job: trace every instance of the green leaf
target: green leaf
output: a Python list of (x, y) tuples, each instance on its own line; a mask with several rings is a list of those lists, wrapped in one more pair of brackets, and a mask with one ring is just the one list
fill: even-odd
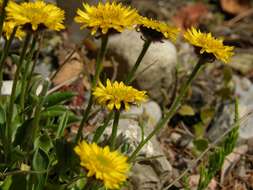
[(45, 189), (48, 190), (66, 190), (66, 184), (53, 184), (47, 183)]
[(56, 136), (56, 138), (59, 138), (63, 136), (65, 128), (66, 128), (68, 123), (69, 114), (70, 113), (66, 112), (64, 114), (60, 119), (60, 124), (59, 124)]
[(26, 188), (27, 181), (26, 180), (26, 175), (25, 175), (19, 174), (21, 175), (14, 175), (10, 178), (12, 178), (11, 182), (12, 181), (10, 188), (7, 190), (22, 190), (20, 189), (24, 190), (23, 189), (25, 190)]
[(23, 149), (26, 145), (27, 146), (28, 141), (30, 134), (31, 136), (32, 125), (32, 121), (33, 121), (31, 118), (30, 120), (26, 120), (17, 130), (13, 144), (14, 144), (14, 146), (20, 145)]
[(35, 189), (38, 190), (43, 190), (46, 182), (46, 174), (48, 173), (44, 171), (48, 168), (49, 163), (49, 159), (47, 155), (43, 150), (39, 149), (37, 149), (33, 157), (32, 165), (34, 170), (41, 173), (36, 174), (37, 182), (35, 183), (36, 185)]
[(198, 123), (193, 126), (194, 128), (194, 132), (196, 137), (200, 138), (204, 136), (205, 132), (205, 128), (202, 122), (200, 122)]
[(55, 147), (56, 157), (58, 161), (56, 168), (57, 168), (57, 172), (64, 172), (70, 169), (73, 170), (73, 168), (78, 167), (79, 163), (77, 156), (74, 151), (74, 147), (75, 145), (69, 142), (68, 142), (64, 139), (57, 139), (55, 143)]
[(63, 102), (69, 100), (76, 95), (75, 93), (71, 92), (55, 92), (55, 93), (48, 95), (45, 100), (45, 106), (47, 107), (55, 105)]
[(45, 109), (41, 114), (41, 116), (42, 118), (53, 117), (59, 116), (63, 114), (67, 111), (69, 110), (64, 106), (62, 105), (54, 105), (56, 106), (52, 106)]
[(178, 112), (180, 115), (185, 116), (191, 116), (195, 115), (195, 113), (192, 107), (188, 105), (182, 105)]
[(68, 121), (68, 125), (70, 123), (77, 122), (81, 120), (81, 117), (80, 116), (76, 116), (73, 112), (69, 111), (65, 106), (59, 105), (55, 105), (57, 106), (54, 106), (47, 108), (41, 113), (41, 117), (42, 119), (46, 119), (48, 118), (61, 116), (67, 112), (68, 112), (69, 117)]
[(53, 148), (53, 144), (51, 140), (48, 135), (44, 135), (40, 136), (36, 139), (34, 145), (35, 143), (35, 148), (38, 149), (40, 148), (41, 149), (46, 153), (48, 154), (51, 149)]
[(3, 107), (1, 105), (0, 107), (0, 124), (4, 124), (6, 120), (5, 113), (5, 111)]
[(3, 190), (9, 190), (11, 186), (12, 182), (12, 178), (13, 177), (9, 176), (8, 177), (7, 176), (1, 185), (0, 184), (0, 189)]
[(208, 148), (208, 144), (209, 144), (207, 140), (205, 139), (197, 139), (193, 141), (193, 143), (197, 150), (202, 152)]
[(215, 111), (213, 108), (209, 108), (201, 110), (200, 116), (202, 121), (204, 124), (204, 125), (208, 125), (212, 119), (214, 115)]

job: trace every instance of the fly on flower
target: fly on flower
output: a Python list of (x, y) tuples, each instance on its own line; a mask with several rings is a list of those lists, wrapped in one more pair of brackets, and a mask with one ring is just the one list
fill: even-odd
[(176, 41), (177, 36), (179, 32), (179, 29), (175, 27), (169, 25), (164, 22), (162, 22), (144, 17), (140, 17), (139, 20), (138, 24), (139, 26), (139, 30), (141, 31), (145, 38), (146, 38), (152, 41), (161, 41), (164, 39), (168, 39), (174, 42)]

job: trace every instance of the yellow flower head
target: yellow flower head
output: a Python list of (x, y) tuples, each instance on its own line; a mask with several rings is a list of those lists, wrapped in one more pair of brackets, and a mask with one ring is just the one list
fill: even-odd
[(129, 7), (125, 7), (120, 3), (112, 2), (114, 3), (107, 2), (104, 4), (99, 2), (97, 6), (89, 6), (91, 5), (85, 3), (83, 4), (84, 10), (85, 11), (78, 9), (77, 12), (77, 16), (75, 17), (75, 21), (82, 24), (81, 28), (89, 28), (91, 29), (91, 33), (92, 35), (96, 34), (97, 30), (101, 33), (105, 34), (109, 31), (114, 31), (121, 32), (125, 29), (132, 29), (135, 24), (137, 24), (137, 21), (139, 16), (136, 10)]
[(206, 53), (215, 56), (215, 58), (216, 58), (226, 63), (229, 62), (229, 61), (231, 57), (234, 53), (233, 52), (234, 47), (230, 46), (227, 46), (223, 45), (223, 41), (222, 39), (218, 39), (214, 37), (213, 37), (211, 33), (203, 33), (199, 30), (196, 30), (196, 29), (192, 27), (192, 28), (187, 30), (184, 35), (184, 37), (188, 42), (194, 46), (195, 46), (200, 49), (200, 54)]
[(26, 2), (19, 4), (18, 4), (14, 2), (9, 2), (6, 8), (7, 16), (7, 20), (14, 22), (17, 26), (22, 26), (31, 30), (35, 31), (39, 29), (49, 29), (58, 31), (65, 28), (63, 24), (64, 18), (64, 11), (52, 4), (47, 4), (44, 2), (40, 0), (33, 2)]
[(129, 108), (129, 104), (139, 104), (142, 102), (146, 101), (147, 97), (146, 95), (146, 91), (139, 91), (136, 89), (130, 86), (126, 86), (123, 82), (118, 83), (118, 82), (111, 83), (109, 79), (106, 82), (106, 86), (105, 86), (101, 83), (99, 83), (99, 86), (95, 88), (93, 94), (97, 100), (99, 104), (106, 106), (109, 110), (113, 110), (115, 107), (118, 111), (122, 107), (126, 109), (127, 111)]
[(81, 163), (79, 164), (88, 170), (88, 177), (95, 175), (96, 178), (103, 181), (104, 182), (104, 186), (109, 189), (119, 189), (120, 185), (124, 182), (125, 182), (127, 178), (127, 174), (130, 168), (130, 166), (127, 162), (127, 157), (123, 155), (117, 151), (110, 151), (109, 147), (107, 146), (104, 148), (99, 147), (96, 143), (89, 144), (84, 141), (82, 141), (79, 145), (74, 148), (74, 150), (76, 153), (80, 158)]
[(140, 17), (139, 20), (139, 27), (141, 31), (145, 37), (150, 39), (154, 41), (160, 41), (165, 38), (165, 39), (169, 39), (173, 41), (176, 41), (177, 36), (179, 32), (179, 29), (175, 27), (173, 27), (169, 25), (164, 22), (162, 22), (155, 20), (149, 19), (145, 17)]
[[(3, 32), (7, 40), (9, 40), (10, 37), (15, 27), (15, 23), (14, 23), (10, 21), (11, 22), (4, 22), (3, 27)], [(19, 28), (18, 28), (15, 34), (15, 37), (19, 39), (20, 40), (24, 37), (25, 33), (24, 31)]]

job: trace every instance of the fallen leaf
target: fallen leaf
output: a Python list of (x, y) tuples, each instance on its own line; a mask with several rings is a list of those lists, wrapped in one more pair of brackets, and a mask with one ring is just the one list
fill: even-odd
[(250, 0), (220, 0), (220, 2), (222, 10), (230, 14), (237, 15), (244, 12), (249, 9), (250, 9), (251, 5)]
[(193, 26), (197, 27), (199, 24), (200, 20), (208, 14), (208, 9), (206, 5), (202, 3), (196, 3), (198, 4), (189, 5), (180, 9), (177, 13), (173, 18), (175, 25), (183, 30), (185, 30), (190, 27)]
[(84, 65), (80, 58), (80, 57), (76, 52), (69, 61), (60, 67), (60, 68), (57, 72), (53, 79), (53, 83), (54, 85), (58, 85), (63, 83), (76, 77), (84, 70)]

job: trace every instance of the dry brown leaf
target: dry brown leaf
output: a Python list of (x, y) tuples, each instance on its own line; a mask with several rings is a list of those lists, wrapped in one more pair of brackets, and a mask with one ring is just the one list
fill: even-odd
[(186, 6), (179, 10), (177, 14), (173, 17), (173, 22), (174, 20), (175, 25), (183, 30), (185, 30), (190, 27), (193, 26), (197, 27), (199, 24), (200, 20), (208, 14), (208, 9), (206, 5), (202, 3), (196, 3), (198, 4), (190, 5)]
[(244, 12), (245, 11), (246, 11), (251, 8), (250, 0), (220, 0), (220, 3), (223, 10), (228, 13), (235, 15), (237, 15)]
[(83, 72), (84, 66), (83, 62), (80, 59), (80, 57), (76, 52), (69, 61), (60, 67), (60, 70), (58, 71), (57, 72), (53, 79), (53, 83), (54, 85), (58, 85), (63, 83), (76, 77), (82, 72)]

